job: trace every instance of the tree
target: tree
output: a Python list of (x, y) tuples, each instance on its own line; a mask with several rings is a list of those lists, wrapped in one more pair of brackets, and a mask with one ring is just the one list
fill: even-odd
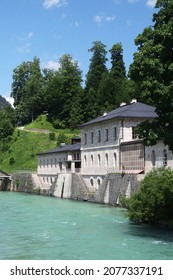
[(100, 114), (101, 114), (105, 111), (110, 111), (118, 107), (120, 103), (124, 101), (126, 102), (129, 100), (129, 96), (128, 91), (126, 86), (127, 82), (125, 67), (125, 65), (123, 59), (123, 50), (121, 42), (113, 45), (109, 52), (111, 53), (111, 62), (112, 66), (109, 72), (110, 73), (104, 73), (101, 80), (99, 85), (98, 96), (98, 102), (100, 110)]
[(3, 141), (4, 143), (8, 142), (9, 138), (10, 138), (14, 131), (15, 123), (15, 113), (13, 108), (9, 106), (7, 106), (1, 111), (0, 112), (0, 141)]
[(140, 185), (139, 191), (131, 196), (131, 198), (127, 200), (128, 215), (131, 221), (135, 222), (144, 223), (154, 223), (162, 221), (167, 222), (171, 222), (173, 215), (173, 171), (168, 168), (157, 168), (159, 169), (154, 169), (147, 174), (143, 180)]
[[(61, 89), (63, 106), (60, 115), (60, 119), (64, 121), (66, 127), (71, 127), (71, 125), (76, 128), (77, 124), (78, 123), (74, 123), (74, 119), (72, 113), (72, 108), (75, 106), (76, 100), (79, 96), (80, 99), (81, 91), (83, 94), (83, 90), (81, 85), (82, 81), (82, 74), (81, 70), (80, 70), (77, 62), (73, 60), (73, 58), (68, 54), (66, 54), (61, 57), (59, 62), (60, 62), (59, 74), (61, 82)], [(80, 110), (80, 101), (77, 108), (76, 106), (76, 110), (75, 115), (76, 113), (77, 115)], [(73, 121), (71, 120), (73, 117)]]
[(121, 81), (126, 78), (126, 74), (125, 65), (123, 59), (123, 50), (121, 42), (113, 45), (109, 52), (111, 53), (111, 62), (112, 66), (110, 70), (110, 75), (116, 79), (117, 80), (121, 80)]
[[(159, 10), (153, 16), (154, 27), (145, 28), (142, 34), (138, 35), (135, 41), (136, 46), (138, 46), (138, 50), (134, 55), (134, 60), (130, 67), (129, 75), (136, 83), (139, 89), (137, 99), (140, 101), (148, 103), (155, 106), (158, 118), (155, 122), (154, 128), (154, 132), (159, 138), (164, 140), (164, 143), (168, 145), (171, 150), (173, 150), (173, 143), (172, 139), (173, 135), (173, 63), (173, 19), (172, 15), (173, 7), (173, 1), (169, 0), (158, 0), (155, 7)], [(150, 127), (148, 123), (146, 127)], [(146, 131), (147, 128), (143, 130)]]
[[(91, 60), (90, 58), (90, 63), (89, 70), (86, 76), (85, 96), (86, 100), (86, 106), (85, 111), (89, 111), (89, 110), (93, 111), (93, 115), (91, 115), (91, 118), (98, 116), (99, 112), (98, 99), (98, 92), (101, 81), (103, 77), (108, 71), (106, 65), (107, 58), (106, 57), (107, 51), (105, 50), (106, 46), (99, 41), (93, 41), (93, 46), (89, 51), (93, 53)], [(94, 102), (95, 103), (90, 104), (89, 99), (90, 101), (90, 95), (92, 91)]]
[(58, 70), (53, 73), (47, 72), (45, 76), (45, 92), (46, 98), (47, 108), (49, 115), (53, 121), (55, 127), (67, 127), (74, 128), (81, 123), (82, 114), (81, 113), (81, 101), (83, 93), (83, 89), (81, 85), (82, 81), (82, 74), (77, 62), (73, 60), (73, 59), (69, 54), (65, 54), (60, 58), (59, 62), (60, 66)]
[(43, 79), (42, 74), (40, 68), (40, 63), (39, 59), (35, 57), (32, 62), (24, 62), (16, 68), (14, 69), (13, 74), (13, 79), (11, 96), (14, 98), (14, 105), (16, 109), (16, 115), (19, 123), (26, 123), (32, 120), (36, 117), (43, 112), (44, 108), (43, 84)]

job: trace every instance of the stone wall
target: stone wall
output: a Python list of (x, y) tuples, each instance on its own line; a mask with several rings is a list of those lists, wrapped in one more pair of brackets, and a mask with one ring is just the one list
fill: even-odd
[[(119, 173), (115, 174), (106, 174), (99, 189), (91, 189), (87, 187), (83, 178), (80, 174), (73, 173), (71, 181), (71, 190), (70, 199), (87, 201), (91, 202), (102, 203), (112, 205), (120, 205), (120, 195), (125, 195), (123, 196), (129, 197), (138, 190), (139, 186), (139, 182), (137, 176), (132, 174), (123, 174)], [(49, 190), (46, 192), (42, 189), (36, 187), (32, 179), (32, 174), (28, 173), (22, 173), (18, 174), (12, 175), (12, 190), (15, 191), (25, 192), (32, 193), (48, 195), (53, 195), (53, 193)]]
[(32, 174), (30, 173), (17, 173), (12, 175), (12, 183), (11, 190), (16, 191), (22, 192), (35, 193), (40, 193), (40, 189), (35, 186), (32, 178)]
[(123, 195), (127, 197), (129, 197), (138, 190), (139, 186), (139, 183), (137, 179), (137, 176), (132, 174), (122, 174), (119, 173), (115, 174), (110, 174), (106, 175), (104, 180), (98, 191), (96, 192), (95, 197), (95, 201), (99, 203), (106, 203), (112, 205), (119, 205), (120, 203), (120, 196)]

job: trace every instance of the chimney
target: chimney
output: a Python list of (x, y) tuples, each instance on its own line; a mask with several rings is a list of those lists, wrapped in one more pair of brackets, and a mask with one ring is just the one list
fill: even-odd
[(127, 104), (124, 102), (123, 101), (120, 105), (120, 107), (125, 106)]
[(65, 146), (65, 143), (61, 143), (60, 145), (60, 149), (61, 148)]
[(132, 99), (130, 103), (133, 104), (133, 103), (137, 103), (137, 99)]

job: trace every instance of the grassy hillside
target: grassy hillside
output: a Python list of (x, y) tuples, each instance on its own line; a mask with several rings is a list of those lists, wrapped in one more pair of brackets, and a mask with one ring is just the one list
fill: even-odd
[[(13, 173), (16, 171), (22, 171), (27, 170), (36, 171), (37, 167), (37, 153), (57, 147), (57, 142), (65, 137), (66, 143), (70, 143), (71, 138), (76, 135), (79, 135), (80, 131), (60, 130), (54, 130), (50, 123), (46, 122), (46, 125), (43, 125), (43, 121), (41, 117), (40, 121), (36, 121), (29, 126), (25, 127), (25, 129), (33, 129), (35, 130), (28, 131), (16, 129), (13, 135), (11, 142), (7, 144), (2, 142), (0, 146), (1, 151), (0, 156), (0, 169), (4, 171), (9, 173)], [(46, 130), (51, 131), (51, 135)], [(40, 130), (43, 129), (44, 133)], [(53, 138), (51, 136), (53, 132)]]

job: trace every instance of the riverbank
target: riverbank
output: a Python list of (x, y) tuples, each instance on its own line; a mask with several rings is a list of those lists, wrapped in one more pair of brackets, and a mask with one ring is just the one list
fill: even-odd
[(77, 173), (67, 174), (58, 174), (56, 180), (50, 185), (44, 185), (40, 184), (39, 177), (34, 173), (24, 173), (17, 173), (12, 175), (11, 191), (25, 192), (44, 195), (57, 197), (62, 198), (69, 198), (69, 199), (86, 201), (98, 203), (112, 205), (116, 206), (120, 204), (120, 196), (123, 195), (129, 197), (138, 190), (139, 184), (135, 175), (127, 174), (121, 175), (123, 174), (106, 174), (104, 178), (101, 186), (97, 189), (87, 187), (84, 180), (82, 175)]

